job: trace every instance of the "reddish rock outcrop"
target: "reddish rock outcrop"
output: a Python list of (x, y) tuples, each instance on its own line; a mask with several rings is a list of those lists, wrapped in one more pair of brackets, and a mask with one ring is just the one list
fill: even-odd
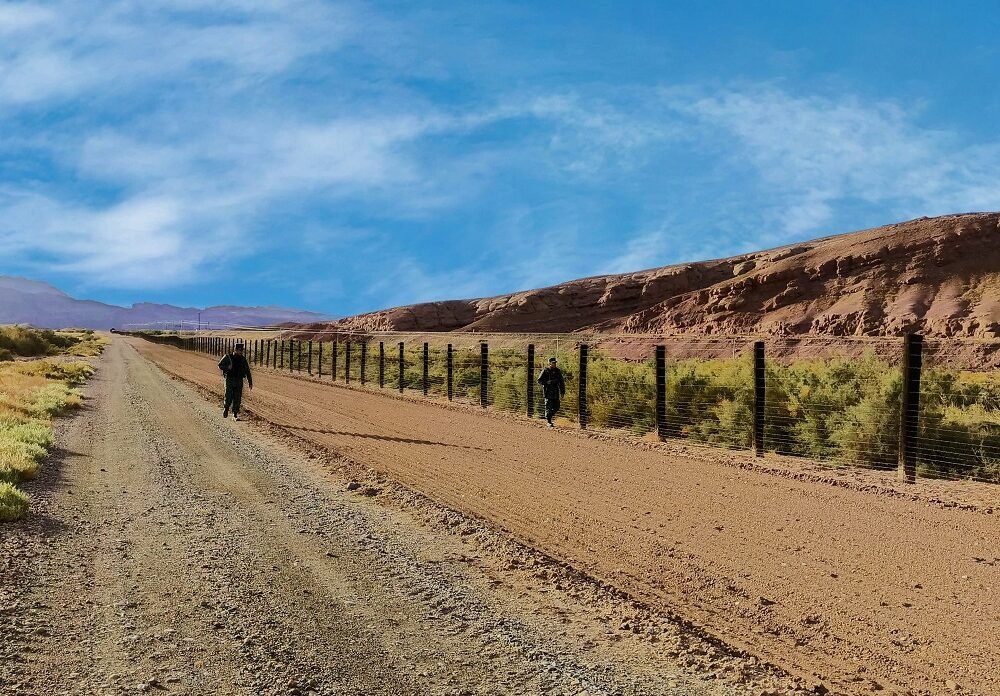
[(930, 336), (1000, 337), (1000, 213), (974, 213), (916, 220), (725, 259), (685, 264), (626, 274), (587, 278), (497, 297), (416, 304), (343, 319), (321, 328), (348, 331), (443, 331), (566, 332), (579, 331), (713, 335), (730, 333), (775, 335), (890, 336), (918, 330)]

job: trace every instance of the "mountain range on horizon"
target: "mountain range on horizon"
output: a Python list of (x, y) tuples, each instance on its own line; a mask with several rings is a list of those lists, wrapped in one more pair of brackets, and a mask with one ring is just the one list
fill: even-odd
[(200, 319), (203, 328), (235, 326), (265, 326), (294, 323), (316, 322), (328, 318), (321, 313), (270, 306), (254, 307), (223, 305), (201, 308), (142, 302), (126, 307), (89, 300), (79, 300), (45, 282), (14, 276), (0, 276), (0, 324), (28, 324), (41, 328), (85, 328), (105, 330), (133, 325), (148, 325), (154, 329), (159, 325), (165, 328), (194, 328)]

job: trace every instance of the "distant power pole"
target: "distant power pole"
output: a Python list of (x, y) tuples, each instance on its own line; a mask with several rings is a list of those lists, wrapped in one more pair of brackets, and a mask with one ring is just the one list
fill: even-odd
[(201, 313), (199, 310), (198, 315), (198, 325), (197, 332), (200, 333), (201, 327)]

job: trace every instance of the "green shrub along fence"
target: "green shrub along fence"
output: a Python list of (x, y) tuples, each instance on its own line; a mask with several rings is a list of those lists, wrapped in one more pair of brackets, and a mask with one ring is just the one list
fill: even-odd
[(420, 335), (404, 334), (344, 335), (322, 341), (241, 336), (142, 335), (149, 340), (218, 355), (243, 340), (253, 366), (312, 375), (316, 379), (481, 405), (537, 418), (542, 416), (544, 400), (536, 380), (551, 355), (557, 358), (568, 385), (559, 418), (582, 427), (610, 430), (659, 439), (677, 439), (731, 449), (749, 449), (877, 469), (898, 469), (901, 479), (912, 481), (916, 476), (1000, 482), (1000, 372), (962, 369), (947, 364), (943, 342), (928, 346), (920, 337), (863, 341), (771, 338), (764, 342), (736, 337), (670, 340), (595, 337), (456, 334)]

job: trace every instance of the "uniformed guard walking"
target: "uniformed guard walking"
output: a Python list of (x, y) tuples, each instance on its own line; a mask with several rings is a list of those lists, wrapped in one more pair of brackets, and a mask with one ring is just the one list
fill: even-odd
[(225, 397), (223, 418), (228, 417), (229, 411), (232, 410), (234, 419), (238, 421), (238, 417), (241, 406), (243, 386), (243, 380), (246, 379), (250, 389), (253, 389), (251, 372), (249, 364), (244, 354), (244, 343), (236, 343), (233, 353), (226, 353), (217, 365), (222, 370), (225, 382)]
[(553, 419), (560, 407), (560, 402), (566, 391), (563, 373), (558, 367), (556, 357), (551, 357), (547, 368), (543, 370), (537, 381), (542, 386), (544, 399), (545, 417), (549, 427), (554, 427)]

